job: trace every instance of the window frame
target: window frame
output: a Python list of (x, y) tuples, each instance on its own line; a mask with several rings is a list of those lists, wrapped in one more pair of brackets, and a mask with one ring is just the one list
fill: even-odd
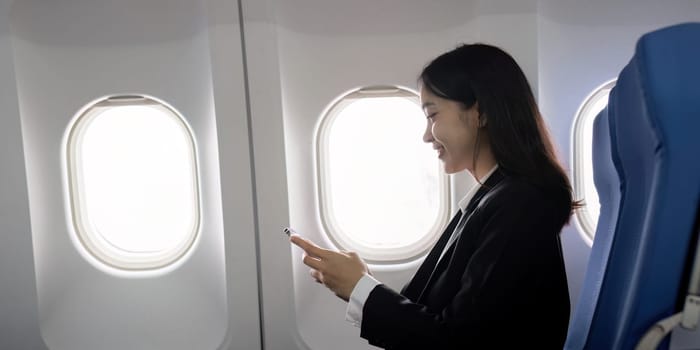
[[(103, 97), (86, 104), (74, 117), (67, 127), (63, 142), (64, 166), (67, 188), (68, 216), (73, 235), (73, 241), (77, 248), (93, 264), (97, 262), (100, 268), (104, 270), (136, 273), (158, 271), (175, 266), (191, 253), (200, 236), (201, 226), (201, 195), (197, 146), (192, 129), (180, 112), (167, 103), (152, 96), (123, 94)], [(97, 232), (87, 215), (85, 205), (85, 194), (81, 189), (82, 173), (79, 168), (79, 148), (90, 122), (110, 108), (125, 106), (148, 106), (161, 110), (179, 124), (189, 146), (193, 180), (193, 219), (191, 232), (173, 248), (147, 253), (131, 252), (123, 248), (115, 246)]]
[[(584, 205), (575, 211), (575, 220), (579, 233), (588, 246), (592, 246), (597, 225), (597, 217), (595, 221), (586, 201), (585, 170), (586, 164), (589, 160), (584, 157), (583, 151), (586, 144), (584, 144), (584, 131), (587, 124), (591, 127), (601, 110), (593, 114), (593, 110), (597, 103), (603, 95), (608, 95), (616, 83), (617, 78), (613, 78), (598, 86), (590, 92), (579, 106), (575, 115), (571, 131), (571, 146), (572, 178), (574, 197), (577, 200), (582, 200)], [(592, 138), (588, 145), (591, 149), (592, 156)], [(594, 190), (598, 193), (594, 183)], [(590, 163), (593, 166), (591, 158)], [(604, 108), (603, 109), (607, 107), (607, 102)]]
[(330, 198), (329, 177), (329, 170), (327, 166), (329, 134), (331, 127), (336, 119), (346, 107), (357, 101), (365, 98), (394, 97), (406, 98), (420, 108), (419, 94), (406, 88), (395, 86), (371, 86), (352, 90), (341, 95), (328, 105), (322, 114), (316, 131), (315, 154), (317, 201), (318, 199), (320, 222), (326, 237), (339, 249), (358, 252), (368, 263), (380, 265), (405, 263), (413, 261), (424, 256), (438, 239), (449, 219), (451, 196), (449, 176), (438, 169), (438, 188), (441, 193), (440, 206), (435, 221), (428, 232), (419, 240), (413, 244), (403, 247), (390, 250), (372, 247), (357, 242), (338, 225), (333, 218), (332, 202)]

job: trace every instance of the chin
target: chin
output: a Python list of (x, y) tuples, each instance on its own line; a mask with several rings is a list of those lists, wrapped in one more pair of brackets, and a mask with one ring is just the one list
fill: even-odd
[(444, 171), (447, 175), (451, 175), (456, 173), (460, 171), (458, 171), (451, 169), (446, 169), (448, 168), (444, 169)]
[(468, 166), (464, 165), (461, 165), (443, 161), (443, 169), (445, 173), (449, 175), (457, 173), (463, 171), (471, 171)]
[(444, 172), (449, 175), (456, 173), (460, 171), (460, 169), (457, 169), (457, 168), (446, 163), (443, 166)]

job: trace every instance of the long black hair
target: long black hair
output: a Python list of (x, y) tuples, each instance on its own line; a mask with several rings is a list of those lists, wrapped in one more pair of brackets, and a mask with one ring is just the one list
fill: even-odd
[(559, 193), (566, 197), (570, 205), (569, 212), (581, 204), (573, 201), (572, 188), (566, 173), (557, 159), (552, 141), (540, 113), (530, 86), (522, 70), (511, 56), (499, 48), (484, 44), (472, 44), (460, 46), (437, 57), (425, 67), (420, 76), (423, 87), (439, 97), (461, 103), (467, 109), (478, 103), (479, 118), (486, 118), (485, 130), (487, 130), (491, 149), (500, 169), (506, 173), (521, 177), (538, 186), (557, 189)]

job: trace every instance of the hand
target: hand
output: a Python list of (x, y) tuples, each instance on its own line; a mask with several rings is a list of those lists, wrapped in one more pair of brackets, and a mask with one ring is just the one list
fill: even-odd
[(313, 278), (318, 282), (323, 284), (343, 300), (348, 301), (355, 286), (365, 273), (369, 273), (367, 266), (357, 254), (353, 252), (340, 252), (324, 249), (305, 239), (297, 235), (291, 235), (290, 241), (305, 251), (303, 259), (303, 263), (313, 269), (310, 272)]

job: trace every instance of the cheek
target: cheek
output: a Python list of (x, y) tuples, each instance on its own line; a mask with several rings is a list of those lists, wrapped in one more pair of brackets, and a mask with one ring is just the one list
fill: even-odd
[(452, 152), (457, 154), (454, 156), (467, 160), (471, 159), (472, 152), (474, 152), (475, 144), (475, 132), (467, 128), (462, 127), (453, 129), (450, 135), (450, 143), (452, 147)]
[(446, 136), (444, 132), (444, 129), (440, 123), (434, 123), (431, 128), (432, 135), (434, 139), (442, 143), (443, 142), (445, 141)]

